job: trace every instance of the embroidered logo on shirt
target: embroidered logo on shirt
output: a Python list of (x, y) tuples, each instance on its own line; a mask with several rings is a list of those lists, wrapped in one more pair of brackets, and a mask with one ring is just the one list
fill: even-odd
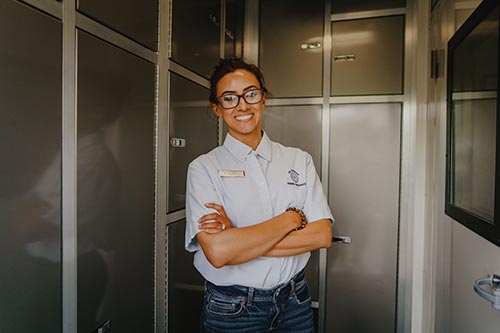
[(299, 178), (299, 173), (292, 169), (290, 169), (288, 173), (290, 177), (293, 182), (289, 182), (286, 184), (291, 185), (300, 186), (304, 186), (307, 184), (305, 183), (298, 183), (300, 179)]
[(294, 183), (298, 183), (299, 179), (299, 173), (292, 169), (287, 173), (291, 176), (290, 177)]

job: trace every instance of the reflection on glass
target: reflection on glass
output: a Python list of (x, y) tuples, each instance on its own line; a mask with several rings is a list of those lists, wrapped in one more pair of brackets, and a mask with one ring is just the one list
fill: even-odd
[(193, 261), (194, 254), (186, 251), (184, 247), (185, 231), (185, 220), (168, 225), (168, 281), (168, 332), (199, 332), (200, 315), (202, 308), (204, 293), (204, 280), (200, 273), (194, 268)]
[(452, 204), (461, 208), (477, 216), (490, 223), (494, 222), (495, 181), (497, 89), (498, 47), (498, 6), (496, 11), (478, 25), (456, 48), (453, 53), (452, 80), (452, 145), (451, 152), (452, 170), (450, 198)]
[(154, 167), (153, 162), (154, 150), (154, 94), (155, 66), (132, 55), (80, 31), (78, 38), (78, 92), (77, 185), (77, 229), (78, 332), (92, 332), (109, 320), (114, 332), (152, 332), (154, 323), (153, 257), (154, 213)]
[(187, 168), (190, 162), (200, 155), (209, 151), (217, 146), (218, 136), (218, 124), (217, 117), (212, 113), (208, 99), (208, 89), (200, 86), (171, 72), (170, 106), (169, 123), (170, 140), (169, 155), (169, 189), (168, 194), (169, 198), (168, 207), (169, 212), (184, 208), (185, 204), (185, 191)]
[(15, 1), (7, 0), (0, 3), (0, 44), (2, 49), (0, 53), (0, 193), (0, 332), (19, 333), (29, 332), (46, 333), (62, 332), (61, 236), (61, 133), (62, 115), (61, 100), (62, 25), (59, 21)]
[(78, 0), (77, 2), (79, 11), (128, 37), (153, 50), (157, 50), (158, 24), (158, 0), (108, 0), (104, 1), (98, 0)]
[(358, 0), (354, 1), (350, 0), (332, 0), (331, 9), (332, 14), (337, 14), (350, 12), (354, 12), (376, 10), (396, 8), (404, 8), (406, 5), (405, 0)]
[(332, 79), (331, 92), (332, 96), (381, 95), (403, 93), (403, 73), (405, 17), (401, 15), (392, 16), (332, 22), (332, 58), (331, 75)]
[(212, 69), (218, 61), (220, 54), (220, 0), (177, 0), (173, 1), (172, 14), (172, 33), (171, 56), (173, 60), (203, 76), (208, 77)]

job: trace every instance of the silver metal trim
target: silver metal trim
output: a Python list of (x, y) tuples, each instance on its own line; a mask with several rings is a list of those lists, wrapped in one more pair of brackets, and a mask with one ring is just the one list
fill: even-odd
[(63, 14), (63, 7), (61, 3), (54, 0), (17, 0), (19, 1), (26, 4), (30, 6), (38, 9), (44, 12), (61, 20), (62, 20)]
[(186, 213), (185, 209), (184, 209), (177, 211), (167, 214), (166, 219), (167, 220), (166, 222), (167, 226), (172, 223), (185, 219), (186, 215)]
[(243, 53), (246, 60), (258, 66), (259, 60), (259, 0), (254, 0), (252, 1), (245, 1), (244, 36)]
[(65, 1), (62, 8), (63, 30), (62, 50), (63, 54), (62, 61), (63, 76), (62, 93), (62, 304), (62, 311), (63, 333), (77, 333), (77, 327), (77, 118), (76, 114), (77, 70), (77, 39), (75, 27), (75, 1)]
[(332, 104), (351, 104), (374, 103), (403, 103), (405, 99), (404, 95), (375, 95), (373, 96), (348, 96), (330, 97), (329, 101), (331, 105)]
[(493, 99), (497, 99), (497, 95), (496, 91), (479, 91), (475, 92), (456, 92), (452, 94), (452, 101), (469, 100), (478, 100)]
[(80, 29), (92, 34), (104, 40), (129, 52), (152, 63), (157, 64), (158, 60), (158, 54), (151, 50), (134, 41), (95, 21), (82, 14), (77, 12), (76, 15), (76, 26)]
[[(329, 167), (330, 133), (330, 101), (329, 99), (331, 87), (331, 67), (332, 43), (330, 15), (331, 11), (331, 1), (325, 1), (323, 48), (323, 72), (322, 125), (322, 141), (321, 180), (326, 196), (329, 197), (328, 188), (329, 190)], [(319, 285), (318, 324), (318, 333), (324, 333), (326, 328), (326, 292), (327, 274), (328, 254), (327, 249), (319, 249), (318, 270)]]
[(480, 2), (476, 0), (472, 0), (474, 1), (465, 1), (455, 2), (454, 6), (455, 8), (455, 10), (463, 10), (463, 9), (467, 10), (471, 10), (476, 8)]
[[(414, 263), (417, 254), (414, 250), (417, 250), (414, 238), (415, 232), (415, 223), (421, 223), (425, 221), (415, 221), (416, 192), (415, 179), (417, 175), (416, 164), (421, 162), (417, 155), (416, 144), (419, 115), (427, 106), (423, 105), (419, 109), (417, 95), (420, 91), (416, 81), (419, 64), (417, 42), (418, 32), (424, 30), (418, 29), (419, 19), (419, 13), (417, 9), (426, 8), (419, 0), (407, 0), (408, 9), (405, 22), (405, 49), (404, 53), (405, 63), (404, 71), (405, 82), (404, 99), (402, 109), (402, 118), (401, 123), (402, 127), (400, 167), (399, 223), (398, 266), (398, 272), (396, 310), (396, 332), (412, 332), (413, 310), (418, 311), (423, 309), (413, 309), (412, 291), (416, 282), (415, 280)], [(420, 118), (425, 121), (426, 117), (421, 113)], [(420, 15), (424, 16), (426, 12), (422, 10)], [(428, 69), (427, 65), (423, 68)]]
[(219, 31), (220, 43), (220, 47), (219, 54), (220, 58), (224, 58), (225, 56), (225, 41), (226, 21), (226, 0), (221, 0), (220, 17), (220, 27)]
[(210, 84), (209, 80), (197, 74), (192, 72), (184, 67), (172, 61), (169, 61), (169, 70), (174, 73), (179, 75), (200, 85), (208, 89), (210, 88)]
[(266, 101), (266, 105), (269, 106), (282, 106), (303, 105), (323, 105), (323, 99), (322, 97), (319, 97), (315, 98), (296, 98), (276, 99), (268, 98)]
[(406, 8), (395, 8), (393, 9), (389, 9), (369, 11), (362, 11), (350, 13), (340, 14), (331, 14), (330, 18), (331, 22), (338, 21), (371, 18), (388, 16), (401, 15), (406, 15)]
[(170, 51), (171, 7), (171, 0), (159, 0), (159, 27), (157, 77), (157, 116), (156, 135), (157, 139), (156, 152), (156, 206), (155, 215), (156, 219), (155, 230), (155, 247), (156, 251), (155, 260), (155, 275), (156, 279), (155, 290), (156, 300), (155, 305), (156, 313), (155, 317), (156, 319), (155, 332), (168, 332), (168, 267), (167, 263), (168, 257), (168, 246), (166, 225), (167, 221), (166, 217), (168, 197), (167, 156), (168, 158), (168, 114), (169, 92), (169, 64), (168, 55)]

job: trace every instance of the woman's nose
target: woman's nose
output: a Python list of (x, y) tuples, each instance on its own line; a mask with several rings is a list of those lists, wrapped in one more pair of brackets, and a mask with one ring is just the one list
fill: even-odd
[(247, 110), (249, 108), (248, 104), (242, 96), (239, 99), (237, 106), (237, 109), (240, 110)]

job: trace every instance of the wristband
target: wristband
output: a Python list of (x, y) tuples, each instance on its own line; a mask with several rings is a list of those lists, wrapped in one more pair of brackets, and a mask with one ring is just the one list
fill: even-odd
[(295, 212), (300, 215), (301, 221), (301, 225), (296, 228), (295, 227), (295, 231), (301, 230), (305, 228), (308, 222), (305, 215), (302, 210), (299, 209), (294, 207), (290, 207), (285, 210), (287, 211), (291, 211)]

